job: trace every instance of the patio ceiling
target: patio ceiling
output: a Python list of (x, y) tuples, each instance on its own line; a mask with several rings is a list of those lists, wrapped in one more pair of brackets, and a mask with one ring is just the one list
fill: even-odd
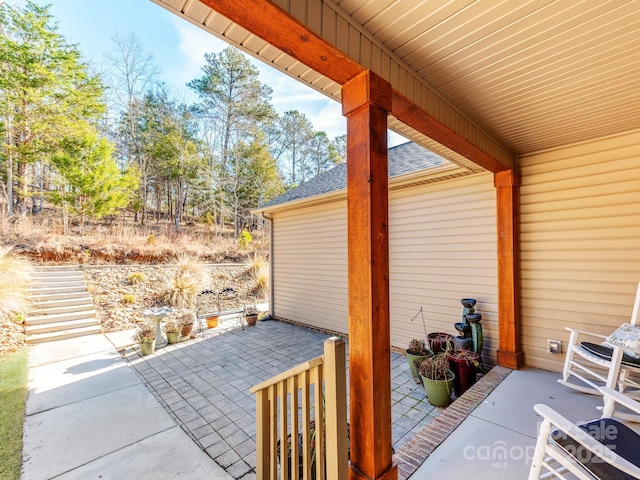
[[(640, 6), (639, 1), (601, 0), (569, 1), (535, 0), (514, 2), (505, 0), (279, 0), (273, 2), (337, 49), (390, 82), (395, 89), (440, 122), (506, 165), (512, 161), (511, 157), (638, 129), (640, 125)], [(222, 16), (198, 0), (151, 0), (156, 3), (336, 100), (340, 99), (341, 85), (311, 69)], [(474, 172), (480, 168), (463, 156), (390, 117), (389, 127)]]

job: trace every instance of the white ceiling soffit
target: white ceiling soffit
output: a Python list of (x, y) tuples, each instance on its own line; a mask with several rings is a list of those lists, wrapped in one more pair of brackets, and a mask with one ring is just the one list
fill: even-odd
[[(604, 0), (395, 0), (276, 0), (276, 4), (290, 13), (316, 33), (364, 66), (390, 81), (395, 89), (419, 105), (440, 121), (500, 160), (512, 153), (519, 155), (628, 131), (640, 129), (640, 1)], [(329, 96), (339, 99), (341, 86), (320, 75), (221, 16), (196, 0), (151, 0)], [(478, 167), (463, 157), (390, 118), (391, 128), (460, 165), (477, 171)]]

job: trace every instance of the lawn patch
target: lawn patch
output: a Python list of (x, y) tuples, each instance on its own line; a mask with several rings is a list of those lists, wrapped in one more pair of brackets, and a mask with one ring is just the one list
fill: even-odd
[(25, 407), (27, 396), (27, 349), (20, 350), (0, 357), (0, 439), (0, 479), (19, 479), (22, 465), (22, 439)]

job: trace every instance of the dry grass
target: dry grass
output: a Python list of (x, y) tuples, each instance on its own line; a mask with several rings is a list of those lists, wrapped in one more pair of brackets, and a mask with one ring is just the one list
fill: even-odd
[(269, 273), (268, 266), (264, 266), (256, 271), (252, 272), (253, 290), (256, 294), (264, 294), (268, 292), (269, 288)]
[(9, 315), (23, 311), (27, 303), (27, 288), (30, 278), (31, 268), (28, 262), (11, 254), (12, 247), (0, 247), (0, 316)]
[(192, 308), (195, 304), (197, 294), (204, 289), (208, 278), (205, 270), (199, 262), (198, 257), (187, 254), (182, 254), (177, 256), (172, 265), (175, 265), (171, 273), (165, 277), (164, 285), (160, 295), (160, 300), (171, 306), (178, 308)]
[[(217, 231), (211, 225), (195, 223), (184, 224), (177, 232), (170, 222), (150, 220), (145, 226), (133, 222), (132, 217), (120, 216), (98, 222), (88, 222), (83, 226), (71, 223), (69, 235), (63, 235), (61, 216), (55, 209), (47, 209), (35, 216), (4, 218), (0, 213), (0, 235), (4, 244), (18, 247), (21, 253), (46, 263), (62, 263), (69, 262), (85, 264), (160, 263), (181, 253), (199, 256), (204, 263), (241, 262), (247, 254), (233, 239), (233, 230)], [(252, 244), (250, 248), (260, 248), (264, 243), (262, 232), (251, 232), (258, 241)]]

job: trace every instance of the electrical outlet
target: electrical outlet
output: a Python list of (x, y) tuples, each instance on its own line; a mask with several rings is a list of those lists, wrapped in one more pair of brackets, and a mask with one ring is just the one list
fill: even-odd
[(562, 342), (559, 340), (548, 339), (547, 342), (547, 349), (548, 353), (559, 355), (562, 353)]

